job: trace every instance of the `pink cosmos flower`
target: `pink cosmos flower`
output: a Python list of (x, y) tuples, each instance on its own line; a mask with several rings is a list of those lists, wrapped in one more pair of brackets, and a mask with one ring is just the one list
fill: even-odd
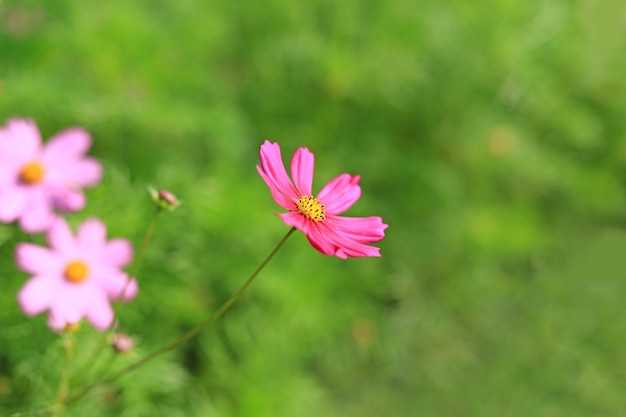
[(47, 232), (48, 248), (28, 243), (18, 244), (16, 251), (16, 261), (19, 268), (34, 275), (18, 292), (18, 301), (23, 311), (30, 316), (49, 310), (48, 323), (54, 329), (63, 329), (76, 323), (84, 317), (97, 329), (104, 330), (110, 326), (114, 315), (109, 300), (121, 298), (123, 292), (124, 300), (130, 300), (137, 294), (138, 288), (136, 280), (130, 278), (120, 269), (129, 263), (132, 257), (132, 247), (126, 239), (118, 239), (106, 240), (106, 226), (98, 219), (88, 219), (79, 228), (75, 237), (64, 219), (58, 218)]
[(361, 177), (342, 173), (323, 187), (315, 198), (312, 193), (312, 186), (314, 166), (314, 155), (306, 148), (297, 149), (291, 161), (291, 172), (293, 181), (288, 177), (283, 163), (279, 144), (266, 141), (261, 147), (260, 156), (261, 166), (257, 166), (257, 170), (268, 186), (276, 203), (290, 211), (278, 214), (288, 226), (294, 226), (305, 234), (314, 248), (327, 255), (335, 255), (340, 258), (372, 256), (380, 256), (380, 249), (367, 245), (381, 240), (388, 225), (384, 224), (380, 217), (344, 217), (338, 215), (346, 211), (359, 199), (361, 192), (358, 182)]
[(98, 161), (84, 156), (92, 144), (88, 132), (78, 128), (67, 129), (54, 136), (44, 146), (37, 127), (33, 121), (18, 119), (12, 119), (0, 131), (0, 222), (9, 223), (19, 219), (21, 228), (28, 233), (44, 232), (55, 220), (57, 211), (74, 212), (83, 208), (85, 204), (85, 197), (81, 189), (97, 185), (101, 178), (102, 170)]

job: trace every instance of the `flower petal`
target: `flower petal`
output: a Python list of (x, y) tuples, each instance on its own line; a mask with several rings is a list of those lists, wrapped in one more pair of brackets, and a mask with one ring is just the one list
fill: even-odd
[(358, 183), (361, 176), (352, 176), (348, 174), (342, 174), (326, 184), (323, 188), (317, 195), (317, 199), (321, 201), (325, 206), (326, 213), (332, 215), (341, 214), (351, 207), (360, 197), (361, 193), (361, 189)]
[(64, 187), (54, 187), (50, 192), (54, 207), (56, 210), (66, 212), (76, 212), (81, 210), (86, 205), (86, 199), (84, 193), (79, 190), (74, 190)]
[(332, 215), (327, 217), (325, 221), (326, 225), (334, 230), (338, 233), (360, 243), (367, 244), (377, 242), (384, 238), (385, 234), (384, 232), (388, 225), (382, 222), (382, 218), (377, 216), (367, 217), (356, 217), (334, 216)]
[(311, 224), (311, 226), (307, 232), (305, 232), (307, 238), (313, 247), (317, 250), (326, 255), (332, 256), (335, 255), (337, 246), (329, 239), (325, 235), (319, 224)]
[(44, 247), (29, 243), (19, 243), (16, 248), (16, 261), (18, 268), (28, 273), (39, 274), (53, 273), (62, 271), (64, 260), (62, 259), (49, 249)]
[(91, 296), (90, 301), (86, 309), (85, 314), (90, 323), (97, 329), (103, 331), (108, 329), (113, 321), (114, 315), (112, 308), (106, 296), (100, 291), (95, 290)]
[(106, 227), (103, 222), (98, 219), (90, 218), (85, 220), (78, 229), (76, 236), (76, 244), (80, 247), (82, 251), (89, 252), (98, 252), (102, 250), (106, 244)]
[(38, 314), (50, 308), (50, 307), (58, 293), (59, 286), (58, 281), (51, 277), (46, 276), (42, 276), (31, 279), (25, 283), (18, 293), (17, 297), (20, 307), (24, 312), (26, 314), (30, 316)]
[(294, 154), (291, 161), (291, 171), (293, 180), (300, 196), (312, 196), (312, 186), (314, 170), (314, 155), (306, 148), (299, 148)]
[(14, 186), (0, 191), (0, 221), (6, 223), (15, 221), (21, 214), (24, 209), (26, 197), (24, 190), (18, 186)]
[(65, 328), (65, 327), (68, 323), (66, 319), (62, 316), (61, 316), (55, 311), (51, 310), (48, 316), (48, 323), (49, 327), (55, 330), (61, 330)]
[(53, 224), (49, 230), (47, 236), (47, 240), (52, 249), (57, 252), (66, 259), (73, 259), (77, 254), (77, 245), (70, 229), (66, 221), (62, 218), (58, 218)]
[(70, 163), (82, 157), (91, 146), (91, 139), (89, 133), (80, 128), (69, 128), (53, 136), (46, 144), (42, 154), (42, 160), (46, 163)]
[(7, 122), (6, 127), (0, 130), (0, 134), (4, 140), (2, 147), (3, 154), (10, 154), (12, 159), (20, 165), (34, 159), (39, 158), (42, 144), (40, 133), (35, 123), (29, 120), (21, 119), (12, 119)]
[(93, 158), (86, 158), (73, 163), (69, 166), (65, 168), (64, 173), (66, 177), (64, 178), (66, 186), (73, 188), (84, 187), (94, 187), (101, 181), (102, 175), (102, 167), (99, 161)]
[(105, 263), (112, 266), (120, 268), (126, 266), (131, 262), (133, 254), (133, 250), (132, 246), (128, 240), (120, 238), (109, 240), (103, 250), (101, 256), (101, 262)]
[(105, 297), (105, 295), (95, 287), (88, 284), (88, 282), (81, 284), (75, 284), (63, 282), (59, 286), (57, 293), (51, 303), (48, 321), (51, 327), (63, 329), (65, 325), (79, 322), (85, 315), (91, 303), (97, 302), (93, 299), (98, 297), (98, 293)]
[(57, 217), (54, 213), (53, 208), (42, 187), (32, 190), (28, 190), (26, 200), (25, 206), (20, 216), (20, 226), (26, 233), (37, 233), (46, 231), (51, 227)]
[(116, 296), (115, 299), (119, 298), (123, 295), (123, 299), (125, 301), (129, 301), (135, 298), (138, 292), (138, 284), (136, 279), (132, 278), (128, 283), (128, 285), (123, 290), (123, 294), (121, 290)]
[(0, 139), (0, 187), (17, 184), (19, 175), (23, 162), (16, 161), (13, 155), (6, 149), (10, 149), (11, 145)]
[(279, 145), (276, 143), (270, 143), (267, 139), (261, 147), (260, 156), (261, 166), (257, 166), (257, 170), (268, 186), (273, 197), (277, 204), (291, 211), (296, 208), (295, 201), (300, 197), (295, 187), (289, 178), (287, 174), (283, 163)]
[(129, 279), (127, 274), (122, 271), (112, 268), (104, 266), (100, 266), (93, 274), (91, 278), (95, 286), (103, 290), (110, 299), (119, 299), (123, 292), (125, 302), (135, 297), (138, 291), (138, 284), (134, 278)]
[(286, 225), (289, 226), (295, 227), (300, 230), (306, 234), (308, 232), (309, 226), (312, 221), (307, 219), (306, 217), (299, 212), (295, 211), (291, 211), (286, 213), (277, 213), (283, 220)]
[(334, 228), (326, 222), (319, 222), (317, 223), (312, 223), (307, 236), (312, 245), (321, 252), (328, 255), (334, 255), (342, 259), (350, 257), (380, 256), (380, 250), (381, 249), (363, 244), (364, 241), (370, 241), (371, 237), (363, 237), (359, 235), (355, 240), (355, 234), (359, 229), (352, 230), (352, 233), (346, 233), (342, 230)]

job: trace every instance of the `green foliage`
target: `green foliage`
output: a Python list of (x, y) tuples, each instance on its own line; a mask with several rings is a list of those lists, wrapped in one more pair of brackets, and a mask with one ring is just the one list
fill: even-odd
[[(67, 410), (67, 416), (453, 416), (466, 415), (555, 416), (624, 415), (624, 274), (625, 223), (626, 103), (624, 5), (618, 0), (569, 0), (391, 1), (233, 2), (181, 0), (168, 2), (3, 0), (0, 4), (0, 124), (12, 117), (34, 118), (46, 138), (71, 125), (84, 126), (94, 137), (93, 155), (103, 160), (105, 175), (102, 185), (88, 192), (88, 208), (70, 218), (72, 224), (93, 215), (106, 221), (110, 235), (130, 238), (138, 248), (153, 208), (145, 187), (151, 184), (172, 191), (185, 203), (173, 213), (162, 213), (139, 273), (140, 297), (120, 310), (121, 330), (136, 337), (137, 349), (123, 356), (109, 351), (92, 365), (88, 353), (100, 336), (85, 327), (78, 333), (74, 371), (86, 362), (85, 380), (92, 380), (158, 348), (208, 316), (238, 288), (288, 229), (273, 213), (279, 211), (255, 169), (263, 139), (280, 142), (285, 157), (304, 145), (316, 154), (316, 190), (340, 172), (360, 173), (363, 196), (348, 215), (380, 215), (389, 224), (380, 259), (339, 260), (316, 253), (301, 234), (295, 234), (245, 295), (222, 319), (174, 352), (94, 392)], [(25, 318), (14, 297), (27, 277), (13, 265), (15, 243), (42, 239), (23, 235), (15, 225), (0, 225), (0, 415), (38, 408), (54, 399), (63, 353), (60, 338), (46, 329), (45, 317)]]

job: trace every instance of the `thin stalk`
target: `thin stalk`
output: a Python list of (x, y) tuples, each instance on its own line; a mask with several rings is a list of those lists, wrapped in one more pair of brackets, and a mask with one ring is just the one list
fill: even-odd
[(54, 408), (54, 415), (61, 415), (64, 409), (69, 393), (68, 389), (69, 383), (69, 370), (74, 348), (74, 336), (72, 331), (63, 332), (63, 342), (65, 353), (63, 364), (61, 370), (57, 394), (56, 405)]
[(120, 298), (116, 302), (117, 305), (124, 299), (125, 293), (130, 283), (132, 278), (137, 276), (138, 271), (145, 254), (147, 248), (153, 234), (155, 228), (157, 216), (163, 210), (158, 206), (153, 213), (148, 224), (143, 240), (136, 257), (134, 262), (130, 273), (127, 278), (126, 284), (120, 294)]
[(232, 305), (246, 290), (283, 245), (289, 237), (296, 229), (293, 226), (266, 258), (238, 290), (226, 301), (209, 317), (175, 340), (161, 347), (150, 354), (103, 379), (87, 386), (77, 394), (67, 400), (66, 404), (72, 403), (86, 395), (90, 390), (99, 385), (111, 383), (132, 371), (144, 365), (159, 356), (179, 346), (194, 336), (224, 314)]

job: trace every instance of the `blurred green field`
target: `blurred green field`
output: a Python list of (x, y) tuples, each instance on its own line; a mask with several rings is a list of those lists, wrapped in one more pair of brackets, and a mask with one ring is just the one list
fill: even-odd
[[(338, 260), (314, 251), (301, 233), (295, 234), (250, 289), (220, 321), (177, 350), (107, 386), (101, 387), (67, 412), (67, 416), (337, 417), (476, 416), (626, 416), (626, 308), (626, 232), (626, 7), (621, 0), (343, 1), (105, 1), (1, 0), (0, 5), (0, 125), (12, 117), (34, 118), (46, 138), (71, 125), (85, 126), (95, 139), (92, 152), (105, 166), (104, 183), (88, 192), (88, 208), (69, 219), (74, 224), (91, 215), (106, 220), (110, 235), (128, 237), (138, 247), (152, 209), (145, 189), (150, 184), (174, 191), (185, 203), (176, 213), (161, 216), (139, 275), (139, 298), (120, 310), (121, 329), (137, 338), (137, 350), (125, 355), (107, 354), (90, 369), (90, 379), (147, 354), (205, 318), (236, 290), (289, 229), (273, 214), (279, 210), (255, 169), (262, 140), (279, 141), (286, 157), (303, 145), (316, 155), (315, 190), (343, 171), (362, 176), (363, 197), (347, 214), (354, 216), (380, 215), (389, 224), (380, 259)], [(54, 399), (62, 353), (58, 336), (47, 330), (44, 315), (29, 320), (19, 309), (14, 296), (27, 277), (14, 267), (14, 244), (26, 239), (15, 225), (0, 225), (0, 416), (35, 408)], [(84, 325), (78, 336), (75, 367), (88, 358), (96, 335)]]

